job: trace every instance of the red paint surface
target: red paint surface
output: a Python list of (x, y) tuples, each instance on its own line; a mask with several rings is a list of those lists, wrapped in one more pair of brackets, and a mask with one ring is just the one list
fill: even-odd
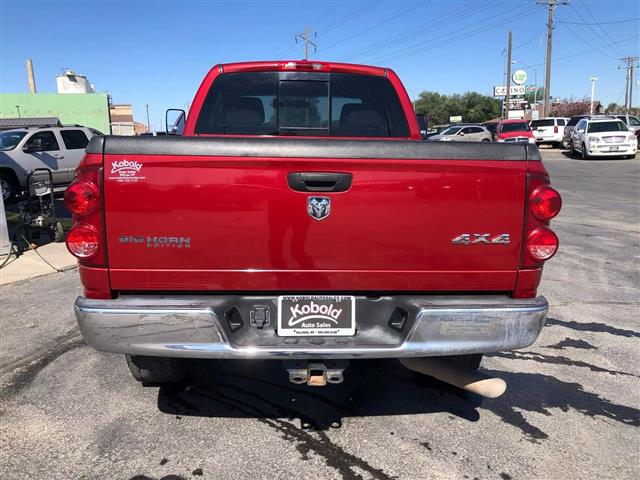
[[(218, 284), (222, 270), (245, 271), (245, 277), (257, 276), (250, 270), (322, 270), (328, 273), (346, 271), (382, 275), (400, 270), (422, 272), (421, 288), (428, 288), (427, 277), (436, 272), (434, 287), (440, 287), (442, 278), (453, 272), (459, 289), (467, 289), (467, 284), (460, 271), (510, 271), (498, 287), (512, 290), (520, 256), (525, 184), (525, 162), (499, 161), (449, 161), (297, 159), (126, 156), (143, 164), (145, 180), (133, 183), (105, 180), (107, 246), (110, 268), (121, 270), (189, 270), (210, 271)], [(347, 192), (322, 194), (331, 197), (331, 215), (320, 221), (311, 218), (306, 211), (309, 194), (290, 190), (286, 173), (295, 171), (349, 172), (353, 174), (352, 186)], [(119, 244), (121, 235), (190, 237), (191, 248), (149, 248), (141, 244)], [(511, 245), (452, 245), (450, 241), (461, 233), (511, 234)], [(250, 280), (253, 289), (273, 288), (273, 283), (262, 274), (263, 283), (247, 279), (226, 287), (241, 291)], [(326, 289), (353, 289), (346, 275), (340, 274), (341, 283), (326, 283)], [(181, 275), (162, 281), (165, 288), (180, 288)], [(113, 288), (128, 288), (125, 275), (111, 278)], [(107, 166), (122, 157), (106, 155)], [(478, 286), (478, 279), (469, 277), (469, 285)], [(496, 288), (496, 283), (487, 279), (487, 289)], [(293, 281), (282, 288), (297, 288)], [(205, 280), (201, 288), (211, 288)]]

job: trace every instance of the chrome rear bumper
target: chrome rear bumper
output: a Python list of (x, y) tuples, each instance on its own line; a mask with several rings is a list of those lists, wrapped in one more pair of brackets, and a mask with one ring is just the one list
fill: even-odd
[[(127, 354), (195, 358), (318, 359), (359, 358), (396, 358), (484, 353), (522, 348), (532, 344), (540, 334), (548, 309), (548, 303), (543, 296), (532, 299), (512, 299), (506, 296), (428, 296), (400, 295), (373, 297), (356, 295), (356, 335), (349, 337), (316, 337), (312, 338), (280, 337), (276, 333), (277, 296), (170, 296), (151, 295), (147, 296), (123, 296), (113, 300), (100, 300), (78, 297), (75, 303), (75, 314), (86, 343), (99, 350)], [(268, 306), (272, 321), (261, 329), (251, 325), (250, 310), (256, 305)], [(402, 329), (390, 327), (389, 320), (397, 308), (406, 313), (406, 319)], [(228, 312), (234, 309), (239, 313), (243, 324), (240, 328), (231, 326)]]

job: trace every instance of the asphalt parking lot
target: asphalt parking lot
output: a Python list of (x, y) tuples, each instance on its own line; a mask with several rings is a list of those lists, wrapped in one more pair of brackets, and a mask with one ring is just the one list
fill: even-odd
[(561, 240), (561, 251), (547, 266), (539, 292), (548, 298), (552, 308), (540, 341), (525, 350), (491, 355), (482, 362), (485, 371), (508, 381), (507, 394), (496, 400), (481, 400), (436, 381), (413, 374), (392, 361), (355, 361), (345, 373), (345, 383), (320, 389), (290, 385), (279, 364), (266, 362), (200, 362), (192, 364), (192, 381), (176, 388), (142, 387), (130, 377), (122, 356), (96, 352), (83, 344), (72, 314), (72, 301), (82, 291), (75, 270), (2, 287), (0, 369), (0, 478), (216, 479), (261, 478), (335, 479), (530, 479), (640, 478), (638, 455), (640, 448), (640, 247), (640, 159), (593, 161), (572, 160), (559, 150), (543, 149), (544, 161), (564, 199), (563, 212), (552, 223)]

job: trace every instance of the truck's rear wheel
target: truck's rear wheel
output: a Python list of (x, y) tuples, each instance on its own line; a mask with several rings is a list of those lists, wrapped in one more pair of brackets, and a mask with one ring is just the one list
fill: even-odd
[(177, 382), (185, 378), (185, 369), (178, 359), (165, 357), (136, 356), (130, 355), (126, 355), (127, 364), (132, 375), (137, 381), (145, 383), (166, 383)]

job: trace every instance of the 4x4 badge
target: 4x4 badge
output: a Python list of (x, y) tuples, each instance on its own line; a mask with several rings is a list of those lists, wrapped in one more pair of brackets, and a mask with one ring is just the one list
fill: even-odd
[(506, 233), (495, 236), (491, 236), (491, 234), (487, 233), (476, 233), (472, 234), (466, 233), (458, 236), (452, 239), (452, 244), (462, 245), (483, 244), (502, 244), (506, 245), (510, 244), (510, 235)]
[(317, 220), (322, 220), (330, 215), (331, 207), (331, 202), (330, 197), (309, 197), (307, 204), (307, 210), (309, 215), (313, 218)]

